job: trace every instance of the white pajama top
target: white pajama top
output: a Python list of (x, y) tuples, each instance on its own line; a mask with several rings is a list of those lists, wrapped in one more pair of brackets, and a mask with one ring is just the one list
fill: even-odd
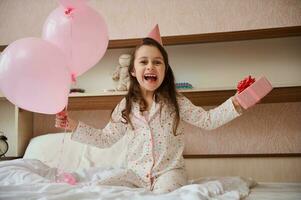
[(130, 138), (128, 146), (128, 150), (126, 160), (126, 167), (137, 175), (136, 179), (138, 178), (143, 187), (147, 187), (151, 185), (151, 179), (156, 178), (168, 171), (175, 169), (184, 169), (184, 160), (182, 155), (184, 148), (184, 134), (183, 121), (203, 129), (209, 130), (217, 128), (240, 115), (236, 110), (230, 98), (219, 106), (213, 109), (206, 111), (201, 107), (193, 105), (190, 100), (183, 96), (177, 97), (180, 115), (180, 121), (176, 133), (176, 137), (173, 133), (173, 124), (175, 113), (168, 105), (158, 102), (153, 101), (151, 108), (147, 116), (139, 111), (139, 104), (135, 102), (132, 103), (132, 108), (130, 117), (134, 128), (133, 130), (129, 123), (125, 125), (121, 112), (125, 107), (125, 98), (117, 105), (112, 114), (112, 120), (102, 129), (97, 129), (80, 122), (76, 130), (72, 135), (72, 139), (84, 143), (90, 144), (100, 148), (108, 148), (120, 139), (125, 135)]

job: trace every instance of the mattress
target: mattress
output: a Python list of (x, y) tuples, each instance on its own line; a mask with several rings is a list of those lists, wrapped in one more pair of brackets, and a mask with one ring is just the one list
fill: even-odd
[(276, 183), (268, 182), (270, 183), (264, 182), (260, 182), (258, 185), (251, 189), (250, 194), (243, 200), (301, 200), (301, 182), (299, 183)]

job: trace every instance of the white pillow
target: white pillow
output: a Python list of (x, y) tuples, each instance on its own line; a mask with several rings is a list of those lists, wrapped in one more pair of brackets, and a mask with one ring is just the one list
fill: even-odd
[(50, 134), (38, 136), (32, 139), (29, 144), (24, 154), (23, 158), (28, 159), (37, 159), (41, 161), (51, 167), (60, 168), (69, 171), (75, 171), (92, 167), (120, 167), (124, 166), (124, 162), (127, 150), (127, 137), (124, 137), (110, 148), (102, 149), (88, 145), (84, 144), (71, 140), (71, 133), (53, 133)]

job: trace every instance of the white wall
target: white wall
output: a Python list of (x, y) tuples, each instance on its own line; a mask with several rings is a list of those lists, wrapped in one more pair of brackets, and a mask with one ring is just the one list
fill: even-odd
[[(270, 0), (266, 1), (258, 0), (184, 0), (116, 0), (90, 0), (89, 4), (103, 15), (108, 25), (110, 39), (133, 38), (144, 37), (157, 22), (160, 26), (161, 32), (163, 36), (193, 34), (242, 30), (301, 25), (301, 0)], [(0, 45), (6, 45), (20, 38), (29, 37), (40, 37), (43, 24), (47, 17), (58, 5), (57, 0), (0, 0)]]
[[(237, 0), (183, 0), (126, 0), (89, 0), (89, 4), (103, 15), (108, 25), (110, 39), (145, 37), (155, 23), (159, 23), (162, 35), (174, 35), (241, 30), (301, 25), (301, 0), (271, 0), (267, 1), (257, 0), (247, 0), (243, 1)], [(300, 70), (301, 62), (300, 58), (301, 42), (300, 37), (283, 39), (272, 39), (204, 44), (167, 47), (177, 81), (189, 81), (197, 88), (234, 88), (238, 80), (250, 74), (256, 76), (266, 75), (275, 86), (283, 86), (300, 85)], [(0, 0), (0, 44), (6, 45), (20, 38), (33, 36), (40, 37), (43, 24), (46, 18), (58, 5), (57, 0), (45, 0), (41, 1), (31, 0)], [(89, 92), (97, 92), (98, 90), (114, 88), (114, 83), (111, 79), (111, 75), (117, 63), (118, 57), (122, 53), (132, 51), (129, 49), (121, 49), (117, 50), (108, 50), (104, 58), (78, 80), (78, 86), (84, 88)]]
[(9, 150), (6, 155), (7, 156), (13, 155), (17, 155), (17, 146), (18, 144), (17, 139), (18, 137), (15, 125), (16, 118), (15, 113), (15, 106), (7, 101), (5, 100), (0, 100), (0, 129), (8, 139), (9, 149)]
[[(188, 81), (196, 88), (207, 89), (234, 89), (238, 81), (248, 75), (258, 77), (265, 75), (272, 83), (274, 87), (287, 86), (301, 86), (301, 37), (292, 37), (290, 38), (266, 39), (256, 40), (202, 44), (192, 45), (166, 46), (166, 48), (169, 54), (170, 62), (175, 74), (177, 81), (185, 82)], [(118, 56), (123, 53), (131, 52), (131, 49), (121, 49), (119, 50), (108, 50), (103, 59), (94, 67), (78, 78), (78, 82), (77, 86), (85, 89), (89, 93), (96, 93), (104, 89), (110, 89), (114, 88), (114, 83), (111, 78), (111, 76), (118, 62)]]

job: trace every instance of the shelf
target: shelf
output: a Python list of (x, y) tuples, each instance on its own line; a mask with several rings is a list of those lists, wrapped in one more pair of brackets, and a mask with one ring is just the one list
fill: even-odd
[(1, 161), (11, 160), (23, 158), (19, 156), (9, 156), (7, 157), (1, 157), (0, 160)]
[[(69, 99), (68, 110), (95, 110), (99, 109), (108, 110), (112, 110), (120, 101), (124, 96), (124, 94), (112, 94), (112, 92), (107, 94), (101, 94), (100, 96), (92, 95), (87, 94), (79, 96), (71, 96)], [(218, 105), (222, 103), (235, 94), (236, 90), (228, 90), (210, 91), (206, 91), (188, 90), (181, 93), (191, 100), (195, 105), (200, 106), (213, 106)], [(292, 87), (284, 87), (274, 88), (266, 97), (261, 100), (261, 103), (270, 103), (293, 102), (301, 102), (301, 86), (296, 86)]]
[[(257, 39), (278, 38), (282, 37), (301, 36), (301, 26), (294, 26), (290, 27), (285, 27), (275, 28), (261, 29), (247, 30), (239, 31), (223, 32), (207, 33), (187, 35), (169, 36), (162, 37), (162, 41), (165, 46), (172, 45), (194, 44), (199, 43), (222, 42), (233, 41), (246, 40)], [(134, 47), (141, 42), (141, 38), (137, 38), (133, 39), (110, 40), (108, 49), (121, 48), (130, 48)]]
[[(68, 107), (69, 110), (112, 110), (121, 100), (125, 96), (126, 92), (116, 91), (118, 92), (111, 92), (89, 93), (71, 94), (69, 98)], [(183, 90), (179, 92), (184, 95), (192, 101), (195, 105), (200, 106), (213, 106), (218, 105), (222, 103), (235, 94), (236, 90), (230, 89), (219, 90), (213, 89), (208, 90), (204, 89), (200, 90), (195, 89), (191, 90)], [(261, 101), (261, 103), (274, 103), (297, 102), (301, 102), (301, 86), (294, 86), (290, 87), (279, 87), (275, 88), (265, 97)], [(8, 100), (4, 97), (0, 97), (0, 100)]]
[[(238, 31), (224, 32), (205, 33), (199, 34), (186, 35), (168, 36), (163, 36), (162, 41), (165, 46), (172, 45), (194, 44), (199, 43), (221, 42), (234, 41), (245, 40), (260, 39), (277, 38), (284, 37), (301, 36), (301, 26), (293, 26), (289, 27), (283, 27), (275, 28), (259, 29)], [(141, 38), (134, 38), (132, 39), (128, 39), (110, 40), (109, 42), (108, 49), (125, 48), (132, 48), (141, 42)], [(7, 45), (0, 46), (0, 51), (3, 51)]]
[(184, 158), (189, 159), (210, 158), (271, 158), (292, 157), (301, 157), (301, 153), (274, 153), (272, 154), (183, 154)]

